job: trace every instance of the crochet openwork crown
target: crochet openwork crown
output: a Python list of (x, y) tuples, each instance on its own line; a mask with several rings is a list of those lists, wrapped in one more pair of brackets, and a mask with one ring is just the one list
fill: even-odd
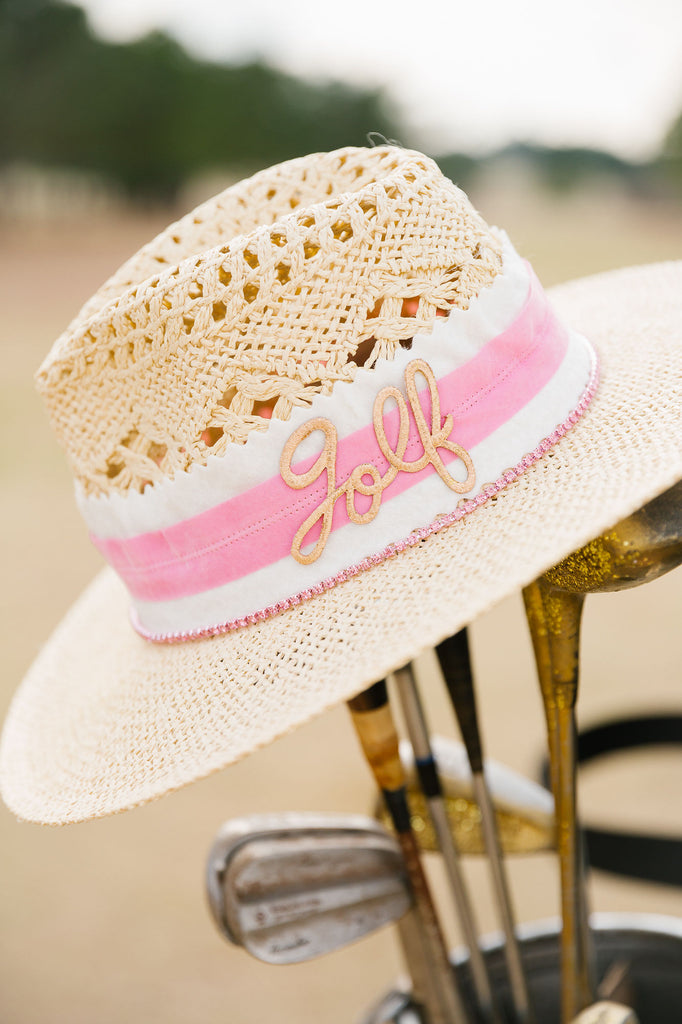
[(385, 147), (313, 155), (271, 168), (227, 190), (164, 231), (123, 266), (88, 303), (55, 345), (36, 376), (54, 427), (85, 495), (100, 495), (139, 490), (245, 442), (252, 431), (267, 431), (268, 418), (287, 420), (295, 406), (307, 406), (317, 393), (330, 393), (337, 381), (352, 380), (359, 366), (371, 367), (380, 359), (391, 359), (398, 348), (452, 307), (464, 309), (501, 271), (501, 244), (461, 192), (423, 154)]

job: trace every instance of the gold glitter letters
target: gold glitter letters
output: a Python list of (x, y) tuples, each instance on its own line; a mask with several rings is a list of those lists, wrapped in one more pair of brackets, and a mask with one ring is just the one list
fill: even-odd
[[(383, 476), (371, 462), (355, 466), (344, 484), (336, 486), (337, 430), (329, 420), (319, 417), (306, 422), (294, 432), (285, 445), (280, 462), (281, 475), (285, 483), (293, 489), (303, 489), (318, 479), (325, 470), (327, 475), (327, 492), (324, 499), (299, 527), (292, 542), (291, 553), (300, 564), (310, 564), (321, 556), (331, 531), (334, 507), (340, 496), (345, 495), (348, 518), (356, 524), (367, 524), (375, 518), (379, 510), (383, 493), (400, 472), (417, 473), (430, 464), (450, 490), (460, 494), (470, 491), (476, 482), (472, 459), (466, 450), (449, 439), (454, 417), (450, 413), (442, 419), (437, 383), (432, 369), (423, 359), (411, 360), (405, 370), (405, 388), (408, 401), (397, 387), (384, 387), (376, 397), (373, 410), (373, 423), (377, 445), (389, 465)], [(307, 472), (299, 474), (292, 472), (291, 465), (300, 444), (314, 432), (320, 430), (324, 435), (324, 445), (314, 464)], [(399, 419), (398, 437), (394, 448), (385, 435), (383, 415), (385, 403), (391, 397), (397, 404)], [(467, 477), (462, 483), (449, 474), (437, 449), (446, 449), (461, 459), (467, 470)], [(411, 410), (423, 452), (416, 460), (405, 460), (409, 434), (409, 414)], [(431, 405), (430, 426), (419, 401), (415, 378), (419, 373), (427, 382)], [(312, 550), (305, 555), (301, 549), (306, 537), (319, 520), (321, 524), (320, 535)], [(355, 492), (371, 498), (370, 507), (363, 513), (356, 511)]]

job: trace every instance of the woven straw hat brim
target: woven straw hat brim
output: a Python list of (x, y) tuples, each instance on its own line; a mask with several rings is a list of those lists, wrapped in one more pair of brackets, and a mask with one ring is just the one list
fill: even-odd
[(129, 626), (127, 594), (111, 570), (105, 570), (81, 597), (41, 653), (17, 693), (7, 720), (0, 755), (1, 786), (5, 801), (20, 817), (44, 823), (67, 823), (106, 815), (143, 803), (226, 766), (351, 696), (466, 624), (582, 544), (682, 478), (682, 262), (610, 272), (563, 286), (549, 293), (561, 318), (592, 340), (600, 355), (601, 381), (593, 403), (577, 426), (543, 459), (476, 512), (387, 561), (266, 622), (215, 638), (169, 646), (147, 643)]

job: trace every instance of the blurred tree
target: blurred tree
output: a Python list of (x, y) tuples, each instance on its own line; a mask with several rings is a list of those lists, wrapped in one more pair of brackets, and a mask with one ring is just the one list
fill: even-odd
[[(167, 35), (157, 32), (129, 44), (111, 44), (91, 34), (83, 9), (58, 0), (0, 0), (0, 166), (15, 162), (91, 171), (122, 185), (131, 196), (171, 200), (184, 180), (200, 171), (232, 167), (242, 172), (309, 152), (351, 144), (364, 145), (370, 132), (410, 143), (381, 90), (365, 91), (336, 82), (314, 83), (281, 72), (259, 61), (237, 66), (197, 61)], [(480, 170), (511, 159), (534, 173), (536, 182), (562, 193), (593, 180), (618, 181), (634, 192), (659, 191), (660, 164), (636, 165), (601, 151), (578, 147), (557, 149), (518, 142), (482, 159), (459, 153), (444, 155), (438, 161), (444, 172), (468, 191)], [(671, 181), (682, 190), (682, 114), (667, 137), (662, 162)]]
[(480, 169), (480, 161), (469, 155), (461, 153), (452, 153), (437, 157), (437, 161), (443, 173), (466, 192), (470, 190)]
[(645, 190), (650, 167), (645, 164), (634, 164), (608, 152), (587, 147), (562, 147), (554, 148), (530, 143), (514, 143), (497, 152), (493, 159), (514, 159), (525, 163), (536, 171), (541, 182), (552, 191), (560, 193), (583, 187), (590, 181), (603, 180), (618, 180), (632, 191)]
[(156, 32), (130, 44), (111, 44), (92, 35), (81, 8), (48, 0), (0, 0), (0, 164), (21, 160), (41, 165), (93, 170), (123, 184), (133, 197), (153, 195), (170, 200), (187, 176), (207, 168), (260, 166), (312, 151), (332, 149), (345, 144), (365, 144), (368, 131), (397, 135), (396, 122), (381, 91), (363, 91), (336, 83), (314, 84), (292, 77), (259, 62), (237, 66), (198, 62), (165, 34)]

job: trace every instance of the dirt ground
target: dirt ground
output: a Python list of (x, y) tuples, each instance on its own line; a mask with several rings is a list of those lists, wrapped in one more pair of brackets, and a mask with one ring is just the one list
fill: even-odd
[[(209, 919), (203, 893), (204, 859), (221, 821), (243, 813), (294, 808), (370, 812), (375, 794), (342, 707), (230, 769), (149, 806), (106, 820), (54, 830), (20, 823), (0, 809), (0, 873), (3, 880), (0, 937), (0, 1019), (7, 1024), (119, 1024), (124, 1021), (151, 1024), (255, 1024), (259, 1022), (352, 1024), (402, 968), (391, 928), (313, 964), (282, 968), (264, 966), (222, 941)], [(0, 384), (3, 569), (0, 622), (3, 655), (0, 714), (41, 644), (100, 564), (73, 505), (70, 480), (30, 379), (50, 343), (100, 282), (168, 220), (165, 216), (122, 216), (103, 219), (0, 224), (0, 338), (4, 367)], [(477, 200), (488, 220), (502, 222), (546, 284), (612, 267), (682, 257), (682, 213), (668, 208), (631, 204), (617, 195), (549, 201), (491, 189)], [(586, 608), (580, 717), (583, 724), (626, 711), (680, 710), (682, 573), (678, 572), (644, 588), (590, 600)], [(472, 632), (485, 744), (490, 755), (535, 776), (543, 747), (542, 715), (519, 596), (514, 596), (475, 624)], [(671, 750), (652, 755), (614, 759), (584, 775), (580, 794), (585, 819), (673, 833), (682, 832), (682, 759)], [(512, 885), (519, 921), (536, 921), (556, 914), (557, 870), (552, 855), (512, 859)], [(682, 892), (595, 875), (590, 886), (594, 909), (682, 914)], [(485, 932), (497, 928), (482, 862), (466, 864)], [(457, 733), (436, 681), (428, 680), (427, 697), (432, 728), (445, 735)], [(439, 894), (443, 883), (435, 857), (428, 865)], [(457, 930), (448, 924), (450, 940), (458, 941)]]

